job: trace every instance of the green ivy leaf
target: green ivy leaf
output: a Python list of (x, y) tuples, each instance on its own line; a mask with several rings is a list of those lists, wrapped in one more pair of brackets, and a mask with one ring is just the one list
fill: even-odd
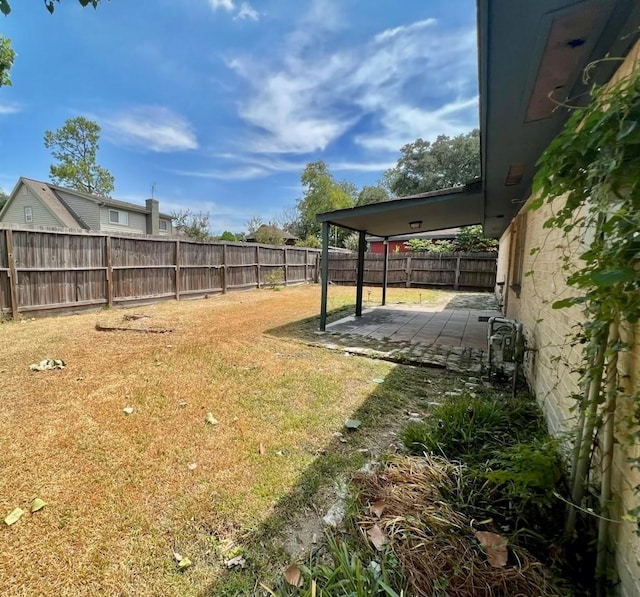
[(567, 298), (556, 301), (552, 304), (552, 309), (560, 309), (572, 306), (577, 304), (577, 297), (570, 297), (572, 298)]
[(608, 287), (616, 284), (630, 281), (634, 279), (637, 275), (634, 269), (628, 268), (621, 268), (619, 269), (614, 269), (591, 272), (587, 277), (596, 285), (602, 287)]
[(618, 134), (617, 136), (617, 140), (620, 141), (626, 137), (631, 133), (633, 132), (637, 125), (637, 121), (629, 121)]

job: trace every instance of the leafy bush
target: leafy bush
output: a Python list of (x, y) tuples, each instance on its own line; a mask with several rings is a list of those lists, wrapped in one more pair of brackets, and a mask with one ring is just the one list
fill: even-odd
[(431, 417), (425, 423), (410, 423), (403, 433), (403, 441), (409, 450), (415, 453), (429, 452), (442, 455), (450, 459), (463, 461), (468, 464), (486, 461), (494, 455), (495, 451), (519, 441), (527, 441), (541, 429), (541, 421), (537, 407), (531, 398), (517, 397), (513, 399), (486, 398), (465, 394), (453, 397), (434, 409)]
[(390, 551), (377, 554), (368, 566), (363, 563), (361, 556), (343, 541), (338, 542), (332, 535), (328, 534), (328, 549), (332, 564), (313, 563), (308, 567), (303, 565), (299, 567), (303, 581), (301, 588), (284, 585), (274, 592), (262, 585), (272, 597), (295, 595), (299, 597), (326, 596), (336, 596), (341, 595), (353, 597), (401, 597), (403, 592), (398, 593), (392, 587), (391, 572), (398, 565)]
[(265, 275), (265, 283), (269, 288), (273, 290), (278, 289), (278, 287), (284, 284), (284, 268), (273, 268), (269, 273)]

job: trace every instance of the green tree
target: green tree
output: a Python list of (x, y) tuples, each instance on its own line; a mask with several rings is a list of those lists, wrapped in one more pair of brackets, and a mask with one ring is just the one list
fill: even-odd
[(375, 186), (363, 186), (358, 195), (356, 201), (356, 205), (358, 206), (381, 202), (389, 199), (389, 195), (386, 189), (381, 186), (377, 185)]
[(335, 181), (324, 162), (320, 161), (307, 164), (301, 175), (301, 182), (304, 189), (304, 196), (296, 202), (299, 216), (297, 234), (301, 239), (310, 236), (319, 236), (322, 227), (316, 220), (317, 214), (334, 210), (351, 207), (355, 204), (351, 194), (356, 188), (345, 182), (340, 183)]
[(385, 183), (395, 196), (405, 196), (462, 185), (480, 175), (480, 147), (479, 130), (475, 129), (467, 133), (452, 138), (441, 134), (433, 143), (419, 139), (402, 147), (401, 156), (396, 165), (385, 173)]
[[(4, 15), (8, 15), (11, 11), (9, 0), (0, 0), (0, 10)], [(50, 13), (54, 13), (56, 2), (60, 3), (60, 0), (43, 0), (45, 7)], [(91, 5), (96, 9), (99, 4), (101, 0), (78, 0), (80, 4), (84, 7)]]
[(225, 230), (221, 235), (219, 240), (224, 241), (234, 242), (238, 239), (234, 233)]
[(110, 172), (96, 163), (97, 153), (99, 146), (100, 125), (83, 117), (77, 117), (66, 121), (63, 127), (55, 131), (46, 131), (44, 139), (45, 148), (52, 149), (52, 156), (59, 162), (50, 166), (50, 178), (55, 183), (84, 192), (108, 197), (114, 188), (114, 178)]
[(440, 240), (414, 238), (405, 242), (404, 245), (409, 252), (442, 253), (452, 252), (454, 249), (453, 241), (444, 239)]
[(284, 238), (282, 230), (281, 231), (273, 221), (268, 224), (263, 224), (254, 232), (255, 242), (264, 244), (275, 245), (284, 245)]
[(468, 226), (461, 229), (457, 237), (453, 240), (454, 250), (464, 252), (482, 252), (497, 251), (499, 243), (496, 239), (485, 238), (483, 233), (482, 226), (477, 225), (473, 226)]
[(211, 236), (209, 231), (210, 223), (210, 217), (208, 213), (200, 211), (196, 213), (189, 209), (185, 209), (172, 212), (173, 226), (183, 235), (196, 240), (204, 241), (211, 240)]
[(308, 236), (295, 242), (295, 246), (299, 247), (303, 247), (319, 249), (322, 248), (322, 244), (317, 236)]
[(15, 53), (11, 46), (11, 40), (0, 35), (0, 87), (5, 86), (11, 86), (11, 80), (9, 74), (9, 72), (13, 64), (15, 57)]

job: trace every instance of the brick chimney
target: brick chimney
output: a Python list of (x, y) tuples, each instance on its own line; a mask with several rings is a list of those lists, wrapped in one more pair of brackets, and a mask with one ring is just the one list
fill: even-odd
[(154, 235), (159, 235), (159, 202), (154, 199), (146, 199), (146, 208), (149, 212), (146, 216), (146, 228), (147, 234)]

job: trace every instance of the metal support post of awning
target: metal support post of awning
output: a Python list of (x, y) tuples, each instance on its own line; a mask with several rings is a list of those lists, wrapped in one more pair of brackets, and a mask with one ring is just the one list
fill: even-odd
[(357, 281), (356, 304), (356, 310), (355, 314), (357, 317), (362, 316), (363, 298), (364, 274), (364, 262), (366, 246), (366, 231), (359, 231), (358, 253), (357, 268)]
[(322, 246), (321, 269), (321, 304), (320, 325), (319, 327), (320, 331), (326, 331), (327, 310), (328, 290), (329, 255), (329, 222), (322, 222)]
[(388, 256), (389, 240), (387, 236), (383, 240), (384, 253), (383, 266), (382, 296), (382, 306), (386, 306), (386, 299), (388, 279)]

